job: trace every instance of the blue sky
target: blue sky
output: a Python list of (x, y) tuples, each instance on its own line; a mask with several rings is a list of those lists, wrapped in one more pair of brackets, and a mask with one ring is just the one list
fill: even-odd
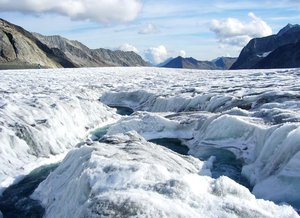
[(175, 57), (179, 55), (191, 56), (200, 60), (210, 60), (220, 56), (238, 56), (241, 49), (251, 38), (264, 36), (277, 32), (288, 23), (300, 23), (300, 1), (296, 0), (267, 1), (249, 0), (159, 0), (64, 0), (41, 0), (37, 1), (25, 0), (18, 0), (12, 1), (0, 0), (0, 17), (23, 27), (28, 30), (46, 35), (61, 35), (67, 38), (77, 40), (92, 48), (104, 48), (130, 50), (134, 50), (150, 61), (156, 63), (160, 62), (171, 56)]

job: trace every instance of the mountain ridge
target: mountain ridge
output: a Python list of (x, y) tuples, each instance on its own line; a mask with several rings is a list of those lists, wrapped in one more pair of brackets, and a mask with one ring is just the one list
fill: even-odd
[(86, 46), (78, 41), (68, 39), (58, 35), (50, 36), (44, 36), (38, 33), (32, 33), (19, 26), (18, 26), (0, 18), (0, 69), (9, 69), (40, 68), (65, 68), (88, 67), (99, 67), (122, 66), (150, 66), (139, 55), (133, 52), (118, 51), (113, 51), (106, 49), (90, 49)]
[(181, 56), (172, 59), (168, 61), (163, 65), (160, 67), (170, 68), (174, 68), (193, 69), (197, 69), (216, 70), (226, 70), (235, 62), (236, 58), (226, 57), (221, 57), (216, 59), (212, 61), (200, 61), (195, 59), (191, 57), (185, 58)]
[[(300, 25), (296, 24), (297, 25), (288, 24), (283, 28), (276, 34), (260, 38), (255, 38), (250, 41), (242, 50), (237, 60), (230, 69), (252, 69), (267, 68), (271, 68), (276, 65), (277, 68), (290, 67), (295, 67), (294, 66), (291, 61), (289, 65), (284, 64), (280, 66), (275, 64), (276, 58), (271, 54), (279, 48), (286, 45), (296, 43), (300, 41)], [(268, 61), (264, 61), (270, 54), (274, 59), (272, 64), (269, 56)], [(263, 66), (263, 63), (268, 64)], [(289, 55), (293, 55), (291, 52)], [(285, 52), (286, 54), (289, 52)]]

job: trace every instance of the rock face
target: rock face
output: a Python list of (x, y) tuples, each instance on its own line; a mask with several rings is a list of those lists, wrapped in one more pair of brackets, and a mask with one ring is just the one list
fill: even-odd
[(133, 52), (126, 52), (118, 50), (114, 51), (107, 49), (89, 49), (88, 47), (77, 41), (67, 39), (60, 36), (44, 36), (40, 34), (34, 33), (35, 36), (45, 44), (51, 48), (59, 49), (71, 62), (78, 67), (88, 67), (111, 66), (148, 66), (148, 63), (143, 60), (139, 55)]
[(103, 62), (105, 61), (98, 60), (91, 54), (91, 50), (87, 47), (81, 43), (77, 41), (69, 40), (60, 36), (56, 35), (57, 36), (44, 36), (40, 34), (36, 33), (33, 33), (37, 38), (49, 47), (53, 49), (59, 50), (61, 54), (59, 55), (65, 55), (75, 66), (80, 67), (87, 67), (85, 66), (92, 67), (103, 66), (107, 66), (108, 65)]
[(254, 68), (259, 69), (283, 68), (299, 68), (300, 66), (300, 41), (296, 42), (298, 43), (293, 43), (282, 46), (276, 49), (266, 57), (263, 59), (257, 64), (256, 64)]
[(105, 49), (99, 49), (93, 50), (84, 45), (80, 42), (66, 39), (60, 36), (46, 36), (36, 33), (31, 33), (20, 27), (10, 23), (0, 18), (0, 69), (33, 68), (39, 68), (82, 67), (122, 66), (148, 66), (148, 63), (143, 60), (139, 55), (133, 52), (113, 51)]
[(231, 66), (236, 60), (236, 58), (232, 58), (224, 57), (219, 58), (214, 61), (199, 61), (193, 58), (184, 58), (180, 56), (177, 56), (179, 57), (170, 60), (161, 67), (172, 68), (176, 68), (195, 69), (201, 69), (216, 70), (220, 70), (229, 69)]
[(149, 64), (142, 59), (139, 55), (132, 51), (124, 51), (118, 50), (114, 51), (107, 49), (100, 48), (100, 49), (91, 50), (94, 55), (95, 56), (103, 60), (107, 63), (113, 66), (149, 66)]
[(47, 46), (42, 43), (35, 37), (29, 32), (18, 26), (12, 24), (0, 18), (0, 62), (1, 68), (32, 68), (43, 67), (47, 68), (66, 67), (74, 67), (73, 64), (64, 58), (57, 56), (54, 51)]
[(248, 69), (271, 68), (280, 68), (299, 67), (299, 57), (299, 53), (294, 47), (299, 40), (300, 42), (300, 25), (293, 25), (289, 24), (279, 31), (278, 34), (265, 37), (261, 38), (255, 38), (250, 41), (243, 49), (240, 54), (236, 62), (232, 65), (231, 69)]

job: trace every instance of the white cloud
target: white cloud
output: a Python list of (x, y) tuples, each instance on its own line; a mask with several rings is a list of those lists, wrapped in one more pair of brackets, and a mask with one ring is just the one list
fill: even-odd
[(127, 43), (126, 43), (122, 45), (117, 48), (118, 50), (125, 51), (132, 51), (136, 53), (138, 53), (138, 49), (132, 45)]
[(168, 57), (168, 52), (165, 46), (161, 45), (160, 46), (152, 48), (147, 49), (145, 52), (145, 56), (146, 60), (147, 60), (153, 64), (157, 64), (161, 63), (167, 59)]
[(130, 21), (136, 18), (140, 11), (142, 5), (140, 0), (13, 0), (15, 1), (7, 0), (0, 0), (0, 11), (13, 11), (31, 13), (55, 13), (70, 17), (73, 19), (84, 20), (89, 20), (101, 23), (109, 24), (115, 22), (125, 22)]
[(247, 15), (251, 18), (251, 22), (244, 22), (244, 23), (237, 19), (233, 18), (228, 18), (225, 20), (212, 20), (210, 26), (210, 30), (215, 33), (220, 43), (223, 44), (232, 45), (240, 47), (245, 46), (252, 38), (259, 37), (267, 36), (272, 34), (272, 30), (270, 26), (264, 21), (260, 18), (255, 15), (255, 14), (251, 12)]
[(141, 34), (151, 34), (158, 33), (159, 31), (159, 29), (153, 24), (151, 24), (149, 23), (140, 30), (139, 31), (138, 33)]
[(186, 52), (184, 50), (180, 50), (179, 52), (179, 56), (184, 57), (186, 57)]

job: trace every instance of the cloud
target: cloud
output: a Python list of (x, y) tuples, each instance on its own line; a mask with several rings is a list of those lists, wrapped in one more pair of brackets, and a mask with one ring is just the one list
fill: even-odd
[(139, 31), (138, 33), (141, 34), (151, 34), (158, 33), (159, 31), (159, 29), (153, 24), (151, 24), (149, 23), (140, 30)]
[(130, 44), (126, 43), (122, 45), (117, 48), (118, 50), (125, 51), (132, 51), (136, 53), (138, 53), (139, 52), (137, 48)]
[(164, 45), (160, 45), (160, 46), (147, 49), (145, 52), (145, 56), (146, 60), (147, 60), (153, 64), (157, 64), (161, 63), (167, 59), (168, 57), (168, 52), (165, 46)]
[(255, 15), (255, 14), (251, 12), (247, 15), (251, 18), (251, 21), (247, 23), (244, 23), (237, 19), (233, 18), (228, 18), (225, 20), (212, 20), (210, 26), (210, 30), (215, 33), (220, 43), (226, 45), (231, 45), (241, 47), (245, 46), (252, 38), (259, 37), (267, 36), (272, 34), (272, 30), (270, 26), (264, 21), (260, 18)]
[(125, 22), (133, 20), (136, 18), (141, 10), (142, 5), (141, 0), (16, 0), (12, 1), (6, 0), (0, 0), (0, 11), (12, 11), (30, 13), (38, 14), (43, 13), (54, 13), (63, 15), (69, 17), (73, 19), (84, 20), (89, 20), (101, 23), (109, 24), (115, 22)]
[(186, 52), (184, 50), (180, 50), (179, 52), (179, 56), (184, 57), (186, 57)]

